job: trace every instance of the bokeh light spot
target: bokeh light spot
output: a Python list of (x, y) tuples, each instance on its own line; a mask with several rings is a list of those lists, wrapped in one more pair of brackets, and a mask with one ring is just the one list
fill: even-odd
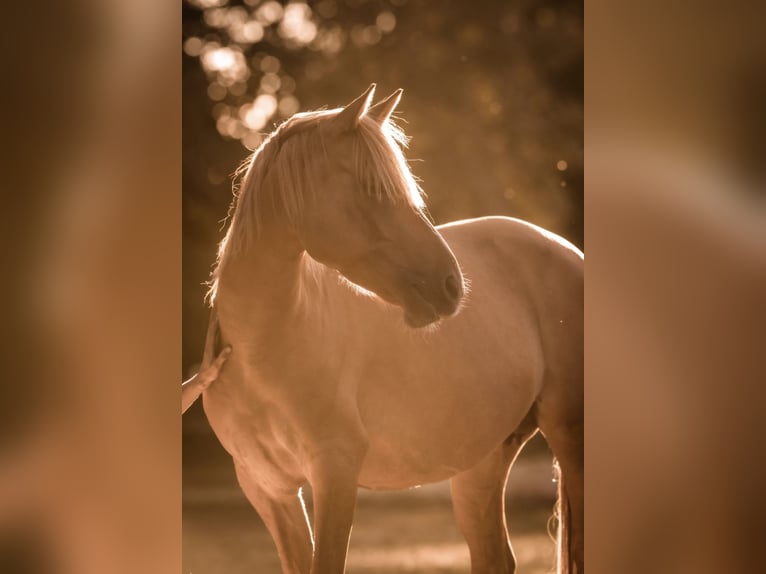
[(537, 12), (536, 17), (536, 22), (538, 27), (542, 29), (546, 29), (550, 28), (554, 26), (556, 22), (556, 15), (555, 11), (550, 8), (542, 8)]
[(205, 10), (204, 15), (204, 22), (211, 27), (218, 28), (224, 28), (227, 24), (227, 10), (223, 8), (215, 8), (211, 9)]
[(289, 117), (296, 113), (299, 109), (299, 101), (294, 97), (289, 95), (282, 98), (279, 102), (278, 111), (279, 109), (279, 115), (284, 118)]
[(326, 19), (330, 19), (334, 18), (337, 13), (338, 8), (337, 3), (333, 0), (322, 0), (316, 5), (315, 9), (318, 14), (322, 17)]
[(243, 136), (242, 141), (243, 145), (250, 150), (254, 151), (260, 144), (262, 140), (262, 136), (258, 132), (250, 131)]
[(219, 101), (225, 98), (227, 91), (225, 87), (219, 84), (214, 82), (209, 85), (207, 90), (208, 96), (211, 100), (215, 101)]
[(279, 71), (281, 65), (279, 59), (273, 56), (267, 55), (261, 60), (260, 67), (261, 71), (265, 73), (275, 73)]
[(229, 27), (229, 32), (233, 40), (245, 44), (249, 44), (256, 43), (263, 39), (264, 35), (264, 28), (256, 19), (234, 24)]
[(255, 15), (257, 19), (262, 25), (267, 26), (279, 21), (282, 17), (284, 12), (282, 5), (278, 2), (274, 1), (269, 1), (262, 4), (256, 11)]
[(374, 26), (368, 26), (363, 29), (361, 37), (363, 42), (368, 45), (373, 45), (379, 42), (382, 36), (381, 32), (378, 27)]
[(306, 45), (313, 41), (317, 34), (317, 25), (311, 20), (312, 14), (311, 8), (306, 4), (302, 2), (295, 2), (287, 5), (284, 9), (284, 15), (279, 27), (279, 33), (284, 39), (289, 40), (299, 45)]
[(315, 41), (312, 46), (312, 47), (321, 51), (327, 54), (338, 54), (343, 47), (345, 39), (345, 35), (342, 29), (338, 26), (332, 26), (319, 32)]
[(384, 33), (389, 33), (393, 31), (396, 25), (396, 19), (393, 13), (386, 11), (377, 15), (376, 21), (376, 25), (379, 30)]
[(197, 37), (190, 37), (184, 42), (183, 47), (184, 52), (189, 56), (195, 57), (200, 55), (203, 45), (203, 43), (201, 39)]
[(278, 75), (274, 73), (267, 73), (261, 78), (260, 87), (261, 91), (271, 94), (276, 93), (279, 89), (281, 85), (281, 81)]
[(204, 69), (210, 73), (218, 74), (218, 82), (227, 86), (246, 80), (249, 76), (250, 72), (242, 52), (237, 49), (226, 47), (222, 47), (214, 42), (210, 42), (203, 47), (201, 55), (201, 61)]
[(295, 91), (296, 85), (295, 80), (291, 76), (285, 75), (281, 77), (281, 92), (285, 94), (291, 94)]
[(256, 99), (254, 103), (255, 107), (262, 110), (266, 115), (270, 116), (274, 114), (277, 108), (277, 102), (276, 98), (272, 95), (268, 94), (260, 94)]
[(246, 104), (240, 108), (239, 115), (246, 127), (252, 130), (262, 130), (277, 110), (277, 100), (272, 94), (261, 94), (250, 104)]
[(224, 103), (218, 103), (213, 106), (212, 111), (212, 116), (216, 119), (222, 115), (229, 113), (229, 106)]
[(244, 95), (247, 90), (247, 84), (243, 82), (239, 82), (230, 86), (228, 90), (231, 95), (236, 96), (240, 96)]

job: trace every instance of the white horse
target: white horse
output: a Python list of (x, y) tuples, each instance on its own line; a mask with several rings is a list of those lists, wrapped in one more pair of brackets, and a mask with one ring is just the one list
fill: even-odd
[[(509, 469), (523, 446), (540, 428), (559, 462), (559, 573), (583, 574), (583, 254), (557, 235), (523, 221), (493, 216), (433, 227), (424, 214), (420, 191), (401, 153), (404, 136), (389, 120), (402, 90), (370, 108), (374, 85), (343, 109), (296, 114), (274, 131), (251, 157), (235, 204), (231, 224), (221, 244), (210, 295), (218, 311), (222, 337), (234, 350), (219, 379), (203, 395), (205, 412), (220, 441), (234, 459), (239, 484), (273, 536), (285, 574), (342, 574), (344, 570), (358, 486), (374, 489), (401, 489), (450, 478), (455, 516), (469, 546), (473, 573), (513, 573), (516, 565), (505, 525), (504, 490)], [(309, 482), (314, 494), (313, 534), (307, 518), (300, 489)]]

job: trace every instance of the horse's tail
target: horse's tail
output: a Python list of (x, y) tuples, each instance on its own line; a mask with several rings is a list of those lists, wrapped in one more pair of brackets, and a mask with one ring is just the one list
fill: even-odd
[(554, 461), (554, 470), (557, 481), (558, 498), (556, 506), (557, 528), (557, 574), (577, 574), (576, 569), (572, 561), (570, 549), (571, 517), (569, 502), (564, 483), (564, 476), (558, 461)]

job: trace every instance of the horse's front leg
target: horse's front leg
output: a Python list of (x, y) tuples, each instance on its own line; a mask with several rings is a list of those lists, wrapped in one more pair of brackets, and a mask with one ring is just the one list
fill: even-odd
[(261, 518), (272, 537), (277, 549), (283, 574), (308, 574), (313, 552), (311, 529), (306, 514), (300, 490), (277, 493), (265, 490), (245, 467), (235, 463), (236, 474), (241, 487), (246, 496)]
[(344, 574), (349, 541), (356, 501), (358, 477), (366, 448), (358, 445), (353, 447), (332, 447), (320, 450), (312, 457), (310, 469), (310, 480), (313, 492), (315, 546), (311, 574)]

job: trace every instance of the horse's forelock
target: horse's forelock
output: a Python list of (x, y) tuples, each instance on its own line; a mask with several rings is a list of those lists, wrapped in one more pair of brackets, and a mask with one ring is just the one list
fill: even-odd
[(381, 126), (375, 121), (369, 118), (363, 117), (357, 130), (357, 149), (355, 153), (356, 171), (363, 183), (379, 197), (384, 197), (394, 202), (403, 201), (418, 209), (424, 208), (421, 190), (410, 170), (402, 150), (408, 143), (408, 139), (402, 130), (390, 119)]

